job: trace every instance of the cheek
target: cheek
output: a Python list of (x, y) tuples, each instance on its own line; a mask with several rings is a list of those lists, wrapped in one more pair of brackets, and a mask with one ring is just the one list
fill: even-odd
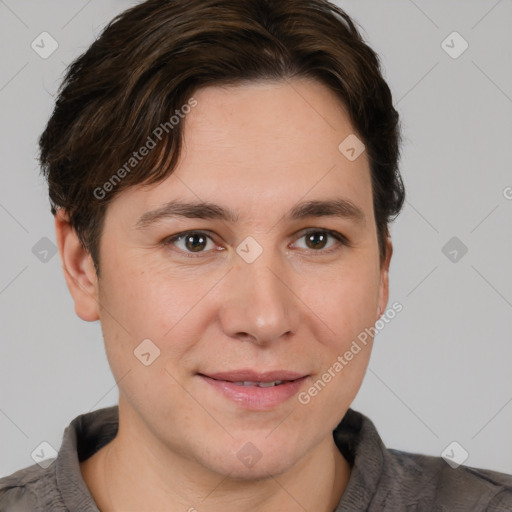
[[(324, 326), (323, 332), (328, 334), (323, 336), (324, 342), (329, 345), (332, 350), (341, 351), (366, 328), (373, 326), (376, 319), (376, 308), (379, 292), (379, 271), (373, 264), (365, 265), (356, 262), (354, 265), (342, 267), (338, 271), (316, 279), (315, 293), (311, 293), (312, 288), (306, 285), (303, 292), (308, 298), (306, 302), (322, 321), (316, 324)], [(311, 289), (308, 296), (307, 288)]]
[(108, 358), (116, 377), (121, 377), (129, 369), (135, 369), (138, 376), (141, 365), (134, 353), (143, 341), (149, 339), (155, 346), (154, 351), (160, 355), (149, 368), (164, 368), (179, 367), (200, 335), (200, 331), (210, 319), (204, 306), (208, 301), (202, 301), (214, 283), (215, 279), (202, 278), (172, 269), (152, 264), (151, 262), (135, 261), (128, 265), (127, 261), (118, 260), (118, 264), (111, 264), (104, 272), (105, 279), (100, 285), (100, 301), (103, 307), (100, 317)]
[[(169, 414), (168, 405), (180, 400), (181, 389), (175, 379), (181, 380), (180, 373), (176, 371), (188, 350), (188, 346), (191, 338), (182, 335), (180, 320), (190, 308), (189, 301), (183, 299), (181, 291), (175, 286), (169, 286), (169, 279), (157, 278), (148, 268), (134, 272), (124, 272), (120, 266), (116, 269), (110, 269), (108, 282), (103, 283), (103, 293), (100, 286), (100, 300), (104, 306), (101, 321), (106, 353), (112, 372), (120, 390), (136, 410), (145, 410), (150, 404), (157, 403), (164, 405), (161, 414), (165, 416)], [(154, 413), (146, 409), (148, 416)]]
[(316, 322), (317, 326), (325, 325), (321, 330), (324, 335), (316, 335), (319, 342), (318, 349), (314, 351), (314, 357), (318, 358), (317, 371), (307, 388), (297, 397), (300, 407), (304, 407), (317, 422), (321, 421), (332, 429), (336, 426), (358, 392), (363, 380), (370, 358), (373, 342), (372, 331), (375, 321), (375, 306), (378, 294), (378, 283), (369, 271), (364, 278), (361, 274), (345, 275), (329, 280), (329, 293), (318, 294), (315, 308), (323, 322)]
[[(164, 331), (178, 319), (181, 311), (180, 300), (182, 293), (179, 280), (153, 268), (151, 264), (135, 261), (131, 263), (120, 258), (106, 270), (105, 275), (109, 277), (100, 286), (100, 299), (105, 308), (105, 322), (116, 330), (121, 329), (134, 340), (148, 338)], [(118, 326), (111, 326), (112, 317), (109, 320), (109, 311), (115, 319)]]

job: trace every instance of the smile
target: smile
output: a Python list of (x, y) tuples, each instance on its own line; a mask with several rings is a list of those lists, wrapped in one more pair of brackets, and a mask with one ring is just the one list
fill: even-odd
[(278, 371), (259, 373), (251, 371), (240, 370), (230, 372), (206, 374), (197, 374), (214, 392), (214, 395), (245, 409), (257, 411), (272, 410), (283, 404), (298, 393), (308, 376), (302, 373), (286, 371)]

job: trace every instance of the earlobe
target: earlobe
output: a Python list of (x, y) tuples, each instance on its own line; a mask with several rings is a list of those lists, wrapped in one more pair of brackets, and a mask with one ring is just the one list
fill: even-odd
[(381, 264), (381, 275), (380, 282), (379, 295), (377, 309), (377, 320), (379, 319), (386, 308), (389, 296), (389, 269), (391, 258), (393, 252), (393, 248), (391, 238), (387, 236), (386, 241), (386, 255), (384, 259)]
[(57, 243), (61, 259), (65, 279), (75, 304), (75, 312), (82, 319), (86, 321), (95, 321), (99, 319), (98, 284), (97, 276), (92, 259), (89, 252), (83, 247), (75, 231), (69, 222), (69, 216), (64, 210), (60, 209), (55, 216), (55, 222)]

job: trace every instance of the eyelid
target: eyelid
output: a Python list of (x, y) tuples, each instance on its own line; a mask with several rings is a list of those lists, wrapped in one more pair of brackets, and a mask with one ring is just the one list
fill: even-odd
[[(189, 235), (194, 234), (203, 235), (214, 243), (216, 243), (213, 237), (213, 233), (207, 230), (186, 230), (166, 238), (161, 242), (165, 246), (172, 246), (177, 241)], [(212, 252), (212, 250), (195, 253), (181, 250), (182, 249), (176, 249), (179, 253), (188, 257), (203, 257), (208, 254)]]
[[(334, 247), (325, 250), (321, 249), (317, 250), (311, 249), (310, 250), (304, 249), (311, 253), (320, 255), (329, 253), (339, 249), (339, 245), (349, 247), (353, 247), (350, 241), (346, 236), (339, 232), (334, 230), (323, 228), (305, 228), (294, 234), (296, 240), (308, 235), (308, 234), (320, 232), (329, 235), (337, 240), (338, 244)], [(166, 238), (162, 241), (163, 246), (173, 245), (174, 242), (188, 235), (193, 234), (203, 235), (215, 243), (213, 233), (207, 230), (188, 230), (176, 234)], [(195, 253), (178, 249), (179, 252), (189, 257), (200, 257), (208, 254), (212, 252), (212, 250)]]
[(340, 246), (352, 247), (350, 240), (344, 235), (337, 231), (325, 228), (306, 228), (300, 231), (296, 235), (297, 240), (302, 238), (312, 233), (324, 233), (331, 236), (338, 242), (335, 246), (328, 249), (322, 249), (318, 250), (310, 249), (302, 249), (302, 250), (314, 255), (318, 255), (319, 256), (329, 254), (340, 249)]

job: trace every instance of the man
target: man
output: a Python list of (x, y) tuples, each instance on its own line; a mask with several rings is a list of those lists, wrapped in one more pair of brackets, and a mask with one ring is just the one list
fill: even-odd
[(386, 450), (370, 420), (349, 408), (360, 387), (371, 354), (374, 323), (395, 308), (388, 308), (388, 272), (393, 249), (387, 224), (400, 210), (405, 196), (398, 168), (399, 144), (398, 117), (374, 52), (364, 43), (348, 15), (324, 0), (149, 0), (116, 17), (87, 52), (71, 66), (51, 118), (40, 140), (42, 167), (48, 182), (64, 274), (80, 319), (101, 322), (107, 356), (120, 391), (119, 405), (77, 417), (66, 431), (57, 460), (45, 470), (36, 465), (0, 480), (0, 510), (207, 511), (512, 510), (512, 477), (492, 471), (449, 467), (443, 459)]

